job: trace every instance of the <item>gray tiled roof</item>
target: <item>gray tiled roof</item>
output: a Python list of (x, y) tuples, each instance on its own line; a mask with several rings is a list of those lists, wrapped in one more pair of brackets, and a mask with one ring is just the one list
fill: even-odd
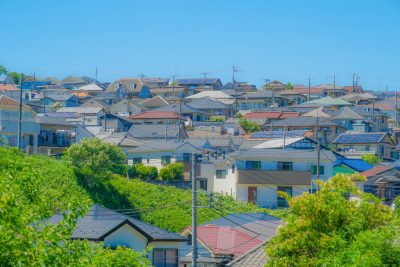
[[(265, 158), (288, 159), (317, 159), (317, 150), (293, 149), (263, 149), (251, 148), (247, 150), (242, 150), (232, 153), (233, 156), (240, 159), (249, 158), (257, 158), (261, 159)], [(321, 159), (326, 160), (336, 160), (336, 156), (332, 151), (328, 150), (322, 150), (320, 155)]]
[(229, 267), (227, 266), (238, 267), (262, 267), (266, 265), (268, 259), (267, 255), (265, 251), (265, 247), (266, 243), (262, 243), (254, 249), (242, 256), (232, 261), (225, 266)]
[(165, 138), (165, 132), (167, 132), (167, 138), (171, 139), (172, 138), (176, 138), (178, 135), (179, 126), (175, 124), (167, 124), (167, 128), (164, 124), (134, 124), (128, 131), (130, 135), (134, 138), (151, 139), (155, 139), (153, 138), (160, 139)]
[(200, 110), (194, 108), (186, 104), (182, 103), (180, 104), (182, 105), (176, 104), (172, 104), (162, 107), (154, 109), (152, 110), (157, 111), (169, 111), (173, 112), (178, 113), (181, 111), (181, 113), (196, 113), (203, 114), (204, 112)]
[(193, 108), (201, 110), (210, 109), (228, 109), (228, 106), (219, 101), (210, 99), (211, 98), (198, 98), (200, 99), (195, 99), (187, 104)]
[[(87, 213), (85, 216), (78, 219), (76, 227), (72, 234), (72, 238), (77, 239), (85, 239), (97, 241), (102, 241), (109, 234), (126, 224), (128, 224), (143, 235), (150, 241), (176, 241), (181, 242), (186, 241), (186, 238), (174, 233), (172, 233), (141, 221), (98, 205), (94, 205)], [(48, 222), (55, 224), (63, 219), (63, 214), (57, 214), (50, 218)]]
[(385, 132), (376, 133), (343, 133), (339, 135), (333, 143), (336, 144), (355, 144), (374, 143), (378, 143), (388, 134)]
[(148, 142), (131, 150), (133, 152), (147, 152), (166, 151), (174, 151), (186, 143), (186, 142), (171, 141), (155, 140), (157, 141)]
[[(316, 117), (295, 117), (291, 118), (286, 119), (273, 122), (272, 126), (274, 127), (293, 126), (297, 126), (302, 127), (300, 126), (309, 127), (314, 127), (316, 124)], [(342, 127), (337, 123), (332, 121), (325, 118), (320, 117), (318, 121), (318, 123), (320, 127), (327, 126), (335, 126)]]

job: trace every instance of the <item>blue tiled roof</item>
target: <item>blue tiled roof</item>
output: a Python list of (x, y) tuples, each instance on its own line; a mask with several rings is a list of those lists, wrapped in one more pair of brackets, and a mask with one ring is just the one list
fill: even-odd
[(287, 138), (288, 137), (303, 137), (307, 131), (308, 130), (294, 130), (290, 131), (286, 131), (286, 135), (284, 131), (264, 131), (253, 133), (251, 136), (251, 138), (257, 139), (274, 138), (283, 138), (285, 134)]
[[(191, 78), (189, 79), (178, 79), (176, 80), (177, 84), (204, 84), (204, 79), (202, 78)], [(205, 83), (208, 84), (212, 84), (216, 83), (219, 79), (217, 78), (207, 78)]]
[(384, 133), (380, 132), (382, 133), (341, 133), (333, 143), (340, 144), (356, 144), (373, 143), (377, 143), (381, 141), (385, 136), (388, 133)]
[(359, 172), (367, 171), (368, 170), (374, 167), (361, 159), (352, 159), (342, 158), (344, 159), (339, 159), (337, 160), (333, 163), (334, 167), (339, 165), (342, 164), (343, 164)]

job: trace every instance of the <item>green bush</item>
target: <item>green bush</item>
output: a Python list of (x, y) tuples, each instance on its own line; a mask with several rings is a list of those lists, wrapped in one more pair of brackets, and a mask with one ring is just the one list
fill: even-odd
[(247, 133), (251, 133), (256, 132), (261, 130), (261, 129), (260, 125), (252, 121), (242, 118), (240, 120), (240, 125)]
[(184, 164), (182, 163), (172, 163), (161, 169), (160, 172), (159, 177), (160, 175), (161, 180), (183, 180), (184, 176), (183, 174), (184, 172)]
[[(95, 244), (85, 241), (71, 240), (70, 238), (78, 217), (84, 215), (86, 210), (93, 204), (86, 191), (78, 185), (77, 180), (71, 167), (67, 162), (39, 156), (27, 156), (14, 149), (0, 148), (0, 258), (1, 266), (150, 266), (149, 261), (145, 258), (143, 253), (121, 248), (114, 251), (102, 248), (100, 244)], [(57, 224), (50, 224), (45, 221), (56, 213), (64, 213), (64, 219)]]
[(141, 164), (136, 164), (130, 167), (130, 172), (129, 177), (132, 178), (137, 178), (139, 179), (148, 181), (149, 180), (156, 180), (158, 177), (158, 171), (157, 167), (153, 166), (147, 166), (143, 164), (139, 163)]
[(363, 154), (361, 158), (368, 163), (372, 165), (374, 165), (381, 161), (376, 155), (372, 154), (365, 154), (364, 156)]

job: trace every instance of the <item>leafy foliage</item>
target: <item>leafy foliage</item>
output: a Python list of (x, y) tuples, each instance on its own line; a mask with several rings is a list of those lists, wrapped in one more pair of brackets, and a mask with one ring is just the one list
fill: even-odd
[(21, 74), (16, 72), (11, 72), (7, 74), (8, 76), (12, 78), (15, 84), (20, 84), (21, 80)]
[(380, 200), (369, 194), (361, 192), (354, 184), (353, 180), (363, 179), (357, 174), (347, 176), (343, 174), (338, 174), (325, 183), (319, 182), (321, 190), (314, 194), (305, 193), (299, 197), (288, 198), (290, 211), (285, 218), (286, 223), (284, 227), (280, 228), (278, 234), (271, 241), (266, 250), (270, 257), (269, 266), (398, 266), (400, 262), (400, 247), (398, 243), (398, 231), (394, 224), (395, 218), (389, 208), (381, 204)]
[(242, 118), (240, 120), (240, 125), (247, 133), (251, 133), (255, 132), (260, 131), (261, 127), (256, 123), (252, 121)]
[(0, 74), (7, 74), (8, 72), (5, 66), (1, 65), (0, 66)]
[(143, 164), (136, 164), (134, 165), (129, 167), (129, 177), (133, 177), (138, 178), (142, 180), (148, 181), (151, 180), (156, 180), (158, 177), (158, 171), (157, 167), (153, 166), (147, 166)]
[(162, 180), (183, 180), (184, 176), (183, 174), (184, 172), (184, 167), (183, 163), (179, 163), (173, 163), (166, 166), (160, 170), (160, 174), (159, 175)]
[(362, 159), (368, 163), (372, 165), (376, 165), (377, 163), (381, 161), (376, 155), (372, 154), (364, 154), (366, 155), (362, 155)]
[[(120, 248), (114, 251), (102, 248), (99, 244), (91, 244), (87, 241), (74, 241), (69, 238), (76, 224), (77, 218), (85, 213), (92, 202), (87, 194), (77, 183), (73, 171), (65, 162), (47, 158), (27, 156), (14, 149), (0, 148), (0, 254), (0, 261), (2, 266), (150, 266), (148, 261), (141, 252), (135, 252), (129, 249)], [(45, 220), (57, 212), (64, 212), (64, 219), (57, 224), (50, 224)]]

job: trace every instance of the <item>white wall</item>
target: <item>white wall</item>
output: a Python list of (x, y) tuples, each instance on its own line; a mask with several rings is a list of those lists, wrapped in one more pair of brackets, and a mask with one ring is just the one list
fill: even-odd
[[(200, 166), (201, 169), (200, 174), (201, 177), (207, 178), (207, 187), (208, 185), (207, 192), (213, 192), (220, 193), (230, 195), (234, 198), (236, 198), (236, 168), (234, 173), (232, 169), (232, 164), (228, 164), (211, 162), (209, 163), (202, 163)], [(216, 178), (216, 170), (226, 170), (226, 178)]]
[[(256, 198), (258, 206), (269, 208), (277, 208), (277, 185), (269, 184), (264, 185), (256, 184), (237, 184), (237, 200), (248, 202), (248, 187), (257, 187), (257, 194)], [(309, 192), (309, 186), (301, 185), (292, 185), (292, 196), (300, 195), (304, 192)]]

